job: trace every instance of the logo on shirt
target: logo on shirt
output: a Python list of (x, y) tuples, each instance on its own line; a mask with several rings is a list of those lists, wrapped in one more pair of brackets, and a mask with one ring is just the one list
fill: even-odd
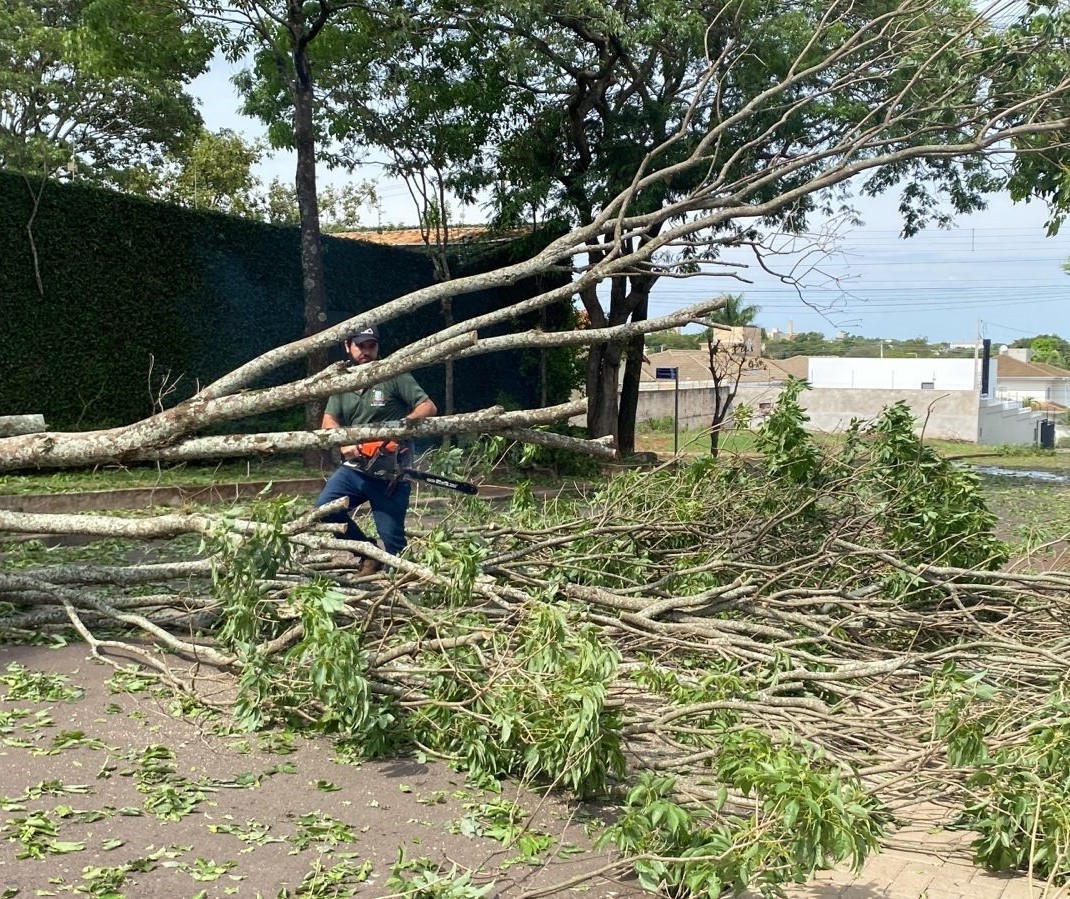
[(372, 391), (370, 402), (371, 407), (381, 407), (385, 406), (386, 400), (384, 390), (380, 387), (375, 387)]

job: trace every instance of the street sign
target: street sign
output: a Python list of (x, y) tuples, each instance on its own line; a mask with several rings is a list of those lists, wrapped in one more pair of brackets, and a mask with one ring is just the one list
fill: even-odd
[(674, 380), (674, 455), (678, 453), (679, 445), (679, 394), (680, 388), (678, 374), (678, 367), (657, 367), (655, 370), (655, 379)]

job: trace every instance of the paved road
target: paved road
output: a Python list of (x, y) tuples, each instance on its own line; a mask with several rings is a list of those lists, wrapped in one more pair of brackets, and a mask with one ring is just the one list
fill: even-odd
[(916, 822), (898, 831), (885, 851), (869, 859), (860, 874), (854, 877), (849, 870), (835, 870), (821, 873), (811, 882), (788, 890), (789, 899), (1065, 899), (1070, 895), (1066, 888), (1059, 889), (1023, 875), (1003, 875), (986, 872), (972, 864), (969, 846), (972, 835), (961, 831), (945, 831), (936, 826), (940, 816), (933, 812), (928, 815), (920, 814)]

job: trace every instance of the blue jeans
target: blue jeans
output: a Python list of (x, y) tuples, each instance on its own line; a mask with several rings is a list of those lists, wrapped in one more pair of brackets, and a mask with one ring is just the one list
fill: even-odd
[(411, 483), (404, 481), (393, 483), (384, 479), (370, 477), (361, 471), (342, 465), (331, 477), (325, 485), (315, 504), (317, 508), (345, 496), (350, 498), (350, 510), (341, 510), (324, 517), (323, 521), (346, 524), (344, 539), (372, 542), (355, 523), (349, 514), (366, 501), (370, 504), (374, 521), (387, 552), (397, 556), (406, 547), (405, 522), (411, 491)]

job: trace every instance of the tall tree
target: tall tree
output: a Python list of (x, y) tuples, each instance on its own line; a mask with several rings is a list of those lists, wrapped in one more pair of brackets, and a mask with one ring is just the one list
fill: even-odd
[[(549, 219), (582, 225), (593, 222), (608, 199), (627, 188), (646, 153), (675, 136), (676, 147), (667, 154), (678, 159), (699, 133), (681, 125), (705, 64), (701, 40), (707, 21), (700, 8), (688, 3), (610, 2), (591, 3), (535, 3), (508, 9), (491, 21), (504, 37), (503, 53), (515, 70), (520, 59), (527, 59), (514, 103), (520, 113), (503, 122), (497, 155), (492, 164), (506, 186), (497, 193), (499, 215), (507, 222), (526, 206), (531, 216), (540, 211)], [(591, 346), (587, 359), (588, 431), (593, 435), (613, 435), (624, 453), (634, 450), (634, 426), (643, 348), (640, 340)], [(616, 276), (604, 291), (591, 284), (579, 295), (593, 328), (646, 319), (651, 290), (665, 269), (653, 260)], [(663, 223), (655, 222), (624, 235), (603, 235), (583, 248), (588, 267), (612, 256), (621, 240), (630, 251), (656, 240)], [(653, 211), (673, 195), (671, 183), (663, 180), (634, 195), (634, 211)], [(695, 109), (694, 126), (700, 130), (709, 117)]]
[(737, 294), (729, 294), (724, 297), (724, 305), (706, 317), (707, 321), (717, 324), (734, 327), (744, 327), (752, 325), (760, 309), (757, 305), (744, 305), (744, 296)]
[[(373, 208), (378, 201), (377, 185), (370, 181), (343, 184), (339, 186), (327, 185), (319, 191), (317, 202), (319, 209), (321, 226), (324, 233), (343, 232), (357, 229), (361, 224), (363, 207)], [(275, 178), (258, 194), (255, 218), (275, 224), (300, 224), (300, 212), (295, 188)]]
[(1019, 347), (1031, 349), (1030, 360), (1037, 363), (1048, 364), (1065, 369), (1070, 363), (1070, 342), (1063, 338), (1053, 334), (1044, 334), (1029, 338), (1016, 339), (1010, 346)]
[[(1041, 104), (1050, 119), (1065, 118), (1064, 9), (997, 2), (982, 13), (960, 0), (895, 0), (891, 3), (809, 0), (800, 3), (661, 0), (576, 0), (515, 3), (446, 3), (452, 21), (481, 35), (497, 34), (495, 63), (515, 87), (497, 126), (485, 176), (505, 224), (551, 218), (581, 227), (597, 221), (612, 197), (628, 196), (618, 209), (634, 223), (628, 230), (605, 228), (580, 248), (588, 271), (621, 254), (638, 253), (645, 261), (628, 270), (617, 270), (606, 289), (589, 283), (579, 293), (592, 327), (642, 319), (658, 279), (694, 274), (699, 263), (714, 263), (725, 246), (747, 246), (768, 266), (767, 233), (805, 229), (808, 215), (840, 208), (851, 183), (870, 195), (898, 188), (905, 235), (983, 205), (985, 194), (1008, 184), (1005, 169), (994, 164), (986, 137), (995, 126), (1023, 153), (1054, 145), (1051, 128), (1031, 128), (1023, 113)], [(589, 427), (592, 434), (612, 434), (629, 450), (641, 347), (608, 344), (591, 348), (588, 367)], [(690, 217), (705, 224), (679, 239), (681, 222)], [(671, 221), (657, 212), (684, 198)], [(732, 215), (711, 215), (712, 207), (734, 211)], [(1019, 194), (1027, 177), (1018, 170)]]
[(189, 82), (205, 69), (212, 52), (212, 37), (190, 16), (166, 0), (65, 0), (62, 4), (45, 0), (8, 0), (0, 6), (0, 167), (47, 176), (77, 173), (79, 177), (120, 187), (131, 168), (159, 164), (167, 151), (175, 149), (199, 131), (202, 122), (187, 88)]
[[(403, 181), (413, 201), (413, 209), (437, 279), (450, 280), (455, 209), (477, 201), (480, 189), (487, 187), (483, 159), (499, 118), (506, 114), (510, 77), (498, 64), (497, 49), (480, 30), (464, 27), (429, 6), (414, 4), (405, 30), (371, 34), (348, 44), (346, 58), (320, 74), (332, 87), (331, 133), (339, 137), (339, 154), (350, 161), (362, 158), (374, 146), (386, 156), (385, 172)], [(444, 411), (449, 415), (455, 408), (452, 359), (444, 362)], [(451, 297), (441, 302), (442, 319), (448, 327), (455, 323)], [(353, 66), (359, 66), (361, 77), (353, 81)]]
[[(320, 49), (327, 59), (343, 57), (347, 38), (366, 31), (366, 4), (357, 0), (228, 0), (178, 0), (205, 21), (217, 23), (225, 29), (227, 54), (235, 60), (251, 56), (253, 65), (236, 80), (245, 97), (245, 111), (267, 123), (270, 144), (296, 151), (295, 187), (300, 219), (305, 335), (311, 335), (323, 329), (327, 321), (319, 205), (317, 193), (316, 167), (319, 149), (328, 138), (324, 130), (323, 97), (317, 94), (315, 56)], [(322, 416), (323, 402), (317, 398), (306, 406), (306, 425), (318, 428)], [(309, 372), (321, 370), (328, 360), (325, 347), (308, 356)]]

